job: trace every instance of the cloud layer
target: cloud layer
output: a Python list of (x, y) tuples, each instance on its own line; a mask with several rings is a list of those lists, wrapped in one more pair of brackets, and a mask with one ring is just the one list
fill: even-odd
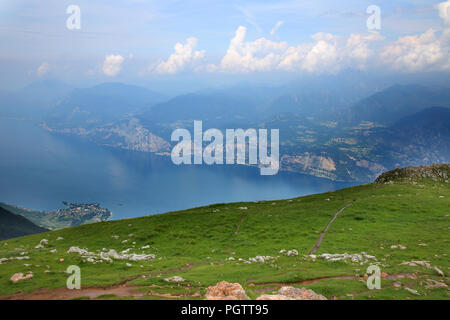
[(412, 72), (427, 70), (449, 70), (449, 56), (448, 47), (440, 39), (436, 37), (436, 32), (432, 29), (430, 29), (423, 34), (416, 36), (408, 36), (402, 37), (393, 43), (386, 46), (384, 50), (381, 54), (381, 57), (385, 63), (390, 64), (395, 70), (404, 70)]
[[(198, 40), (193, 37), (188, 38), (184, 44), (178, 43), (174, 46), (175, 51), (165, 61), (161, 61), (155, 66), (150, 68), (151, 72), (162, 74), (175, 74), (185, 70), (198, 71), (235, 73), (266, 72), (275, 71), (317, 73), (335, 73), (347, 68), (362, 70), (366, 69), (387, 68), (398, 71), (406, 72), (437, 71), (450, 70), (450, 0), (436, 5), (437, 12), (442, 20), (443, 29), (439, 31), (430, 29), (421, 34), (404, 36), (388, 41), (377, 32), (355, 33), (346, 37), (328, 33), (320, 32), (312, 35), (311, 40), (297, 45), (290, 45), (285, 41), (271, 40), (261, 37), (255, 40), (247, 40), (247, 28), (243, 26), (238, 27), (230, 41), (226, 52), (217, 64), (201, 64), (205, 54), (204, 50), (196, 51)], [(270, 31), (270, 36), (275, 37), (277, 31), (283, 25), (284, 21), (278, 21)], [(247, 19), (251, 16), (246, 13)], [(120, 70), (121, 60), (118, 64)], [(113, 66), (109, 68), (116, 70)]]
[(373, 53), (369, 48), (369, 43), (384, 39), (377, 34), (371, 34), (365, 35), (353, 34), (347, 39), (343, 38), (327, 33), (317, 33), (312, 36), (312, 41), (308, 43), (304, 43), (297, 46), (290, 46), (285, 42), (278, 42), (261, 38), (254, 41), (245, 41), (246, 33), (246, 27), (240, 26), (236, 31), (234, 38), (231, 41), (228, 49), (220, 64), (216, 69), (226, 72), (239, 73), (258, 71), (275, 71), (279, 70), (292, 72), (299, 71), (304, 71), (312, 73), (331, 73), (336, 72), (343, 68), (351, 66), (363, 70), (366, 66), (366, 62)]

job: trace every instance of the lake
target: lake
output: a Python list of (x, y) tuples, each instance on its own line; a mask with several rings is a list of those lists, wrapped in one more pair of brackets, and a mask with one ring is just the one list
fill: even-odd
[(40, 128), (37, 122), (0, 118), (0, 201), (35, 210), (51, 210), (62, 208), (62, 201), (77, 202), (98, 202), (113, 212), (113, 219), (141, 216), (217, 203), (245, 201), (281, 199), (334, 190), (351, 185), (347, 183), (337, 183), (327, 180), (299, 174), (280, 172), (274, 176), (260, 176), (258, 168), (243, 166), (215, 165), (211, 166), (185, 165), (177, 166), (172, 163), (169, 157), (158, 156), (147, 153), (128, 151), (98, 146), (83, 138), (49, 133)]

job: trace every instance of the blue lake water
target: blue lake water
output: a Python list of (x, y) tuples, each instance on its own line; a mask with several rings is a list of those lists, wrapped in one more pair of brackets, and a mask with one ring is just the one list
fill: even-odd
[(52, 134), (42, 130), (36, 122), (0, 118), (0, 201), (36, 210), (48, 210), (62, 208), (62, 201), (79, 202), (98, 202), (113, 212), (113, 219), (135, 217), (217, 203), (244, 201), (281, 199), (322, 192), (338, 189), (350, 185), (304, 175), (282, 172), (274, 176), (261, 176), (257, 168), (242, 166), (215, 165), (211, 166), (184, 165), (178, 166), (171, 163), (170, 158), (145, 153), (128, 151), (98, 146), (81, 137)]

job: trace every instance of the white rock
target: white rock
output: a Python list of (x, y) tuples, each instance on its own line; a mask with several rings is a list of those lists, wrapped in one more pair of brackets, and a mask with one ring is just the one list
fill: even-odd
[(167, 278), (163, 279), (167, 282), (183, 282), (186, 280), (179, 276), (173, 276), (169, 278)]
[(289, 256), (298, 256), (298, 251), (294, 249), (287, 251), (286, 255)]
[(404, 287), (404, 289), (411, 293), (415, 295), (420, 295), (418, 291), (407, 287)]
[(359, 254), (350, 254), (346, 253), (340, 254), (331, 254), (325, 253), (317, 256), (320, 258), (326, 259), (326, 260), (334, 262), (335, 261), (350, 260), (353, 262), (358, 263), (361, 265), (366, 263), (370, 260), (372, 260), (377, 261), (376, 257), (372, 255), (369, 255), (364, 252), (363, 252)]
[(445, 275), (442, 270), (441, 271), (438, 267), (434, 266), (433, 268), (440, 276), (445, 277)]

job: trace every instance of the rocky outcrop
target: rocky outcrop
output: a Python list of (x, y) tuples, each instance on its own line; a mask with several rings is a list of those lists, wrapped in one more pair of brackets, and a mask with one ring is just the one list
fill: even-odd
[[(209, 287), (205, 296), (205, 300), (249, 300), (249, 298), (246, 294), (245, 291), (239, 283), (230, 283), (223, 281), (215, 285)], [(304, 288), (295, 288), (291, 286), (284, 286), (278, 290), (278, 294), (263, 294), (255, 300), (327, 300), (327, 298), (308, 289)]]
[(301, 155), (282, 155), (281, 160), (281, 169), (288, 171), (299, 172), (319, 177), (326, 178), (333, 180), (338, 179), (335, 173), (336, 169), (336, 165), (334, 161), (331, 157), (327, 157), (307, 152)]
[(257, 298), (257, 300), (327, 300), (327, 298), (321, 295), (316, 293), (312, 290), (304, 288), (295, 288), (291, 286), (285, 286), (279, 289), (278, 294), (269, 295), (265, 294)]
[(442, 182), (449, 183), (450, 175), (450, 164), (432, 164), (434, 165), (413, 167), (398, 168), (388, 171), (380, 175), (374, 182), (376, 184), (382, 184), (405, 183), (416, 183), (423, 179), (430, 179), (434, 181), (438, 181)]
[(249, 298), (246, 294), (245, 291), (239, 283), (229, 283), (225, 281), (222, 281), (214, 286), (209, 286), (205, 296), (205, 300), (249, 300)]

